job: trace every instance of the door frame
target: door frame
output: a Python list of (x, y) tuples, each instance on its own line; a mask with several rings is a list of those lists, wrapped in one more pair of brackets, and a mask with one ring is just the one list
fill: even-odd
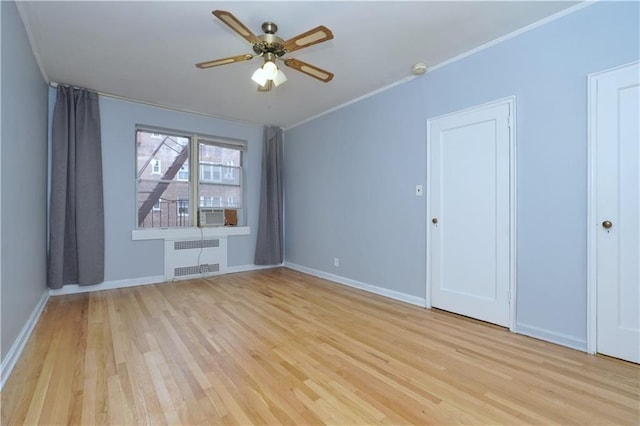
[(587, 307), (586, 318), (587, 322), (586, 349), (589, 354), (595, 354), (597, 350), (597, 233), (599, 229), (596, 213), (597, 193), (596, 189), (597, 175), (596, 161), (597, 143), (597, 85), (600, 78), (609, 73), (640, 64), (640, 60), (632, 62), (587, 75), (588, 82), (587, 105), (587, 129), (587, 231)]
[(509, 321), (509, 330), (515, 332), (517, 300), (517, 211), (517, 166), (516, 135), (516, 96), (510, 96), (449, 113), (428, 118), (426, 125), (426, 174), (425, 178), (426, 214), (425, 218), (426, 228), (426, 287), (425, 308), (432, 309), (431, 295), (432, 281), (430, 273), (431, 269), (431, 261), (430, 248), (432, 227), (430, 226), (431, 210), (430, 196), (431, 196), (430, 180), (431, 168), (430, 164), (431, 154), (431, 140), (430, 133), (432, 121), (463, 113), (489, 108), (505, 104), (509, 106), (510, 115), (509, 120), (509, 222), (509, 302), (510, 306)]

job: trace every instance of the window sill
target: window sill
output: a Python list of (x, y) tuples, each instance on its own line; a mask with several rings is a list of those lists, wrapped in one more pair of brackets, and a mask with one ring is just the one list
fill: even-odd
[(196, 227), (184, 228), (166, 228), (140, 229), (132, 231), (132, 240), (148, 240), (163, 239), (168, 240), (188, 238), (217, 237), (224, 237), (238, 235), (250, 235), (250, 227), (246, 226), (236, 227), (238, 226), (221, 226), (219, 227), (208, 227), (200, 228)]

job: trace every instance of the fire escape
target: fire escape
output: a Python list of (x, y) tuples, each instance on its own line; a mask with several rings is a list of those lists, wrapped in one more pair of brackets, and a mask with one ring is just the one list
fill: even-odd
[(188, 158), (189, 148), (189, 143), (183, 146), (171, 137), (165, 136), (138, 172), (137, 178), (140, 178), (160, 149), (165, 146), (178, 154), (171, 165), (162, 176), (161, 181), (157, 183), (155, 187), (149, 193), (147, 199), (143, 202), (138, 211), (138, 225), (141, 226), (148, 215), (159, 201), (171, 182), (175, 177)]

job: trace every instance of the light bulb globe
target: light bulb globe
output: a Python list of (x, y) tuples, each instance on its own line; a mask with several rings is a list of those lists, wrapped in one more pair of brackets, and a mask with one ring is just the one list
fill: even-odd
[(264, 72), (267, 79), (272, 80), (277, 76), (278, 69), (275, 63), (270, 61), (266, 61), (262, 68)]
[(287, 78), (282, 71), (278, 69), (275, 77), (273, 80), (273, 82), (275, 85), (277, 87), (283, 83), (287, 81)]
[(258, 68), (254, 73), (251, 78), (255, 82), (260, 86), (264, 86), (267, 81), (267, 76), (265, 72), (262, 68)]

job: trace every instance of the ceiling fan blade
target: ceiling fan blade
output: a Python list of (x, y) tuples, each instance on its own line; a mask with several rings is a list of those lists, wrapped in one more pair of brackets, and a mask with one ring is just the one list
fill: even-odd
[(213, 60), (199, 63), (195, 64), (197, 68), (204, 69), (222, 65), (249, 60), (253, 58), (253, 55), (245, 54), (246, 55), (241, 55)]
[(234, 15), (227, 11), (219, 10), (215, 10), (211, 12), (218, 18), (226, 24), (237, 33), (245, 39), (252, 44), (260, 43), (260, 39), (256, 35), (237, 19)]
[(325, 70), (296, 59), (290, 58), (284, 60), (285, 65), (326, 83), (332, 80), (334, 76), (334, 74)]
[(299, 35), (287, 40), (283, 43), (283, 47), (287, 52), (291, 52), (303, 48), (323, 42), (334, 38), (331, 31), (324, 26), (319, 26)]

